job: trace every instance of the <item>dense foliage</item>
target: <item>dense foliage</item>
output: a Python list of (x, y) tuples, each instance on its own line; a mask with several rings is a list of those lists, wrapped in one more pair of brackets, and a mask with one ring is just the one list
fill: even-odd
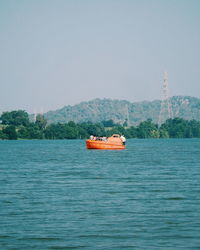
[(4, 112), (1, 116), (1, 118), (2, 124), (7, 125), (12, 125), (16, 126), (20, 125), (27, 126), (29, 123), (29, 117), (28, 113), (22, 110), (17, 110), (19, 111)]
[(11, 140), (22, 139), (83, 139), (87, 138), (91, 135), (100, 136), (110, 136), (113, 134), (123, 134), (127, 138), (200, 138), (200, 122), (195, 120), (190, 120), (190, 121), (179, 118), (169, 119), (163, 124), (160, 127), (156, 124), (150, 119), (142, 122), (137, 126), (127, 127), (126, 121), (123, 125), (116, 124), (111, 120), (103, 121), (99, 123), (86, 122), (80, 123), (75, 123), (72, 121), (63, 124), (59, 123), (47, 125), (47, 122), (43, 115), (40, 114), (36, 116), (36, 120), (33, 122), (29, 122), (28, 115), (25, 111), (19, 110), (18, 111), (4, 112), (0, 118), (1, 122), (0, 131), (0, 139), (7, 139)]

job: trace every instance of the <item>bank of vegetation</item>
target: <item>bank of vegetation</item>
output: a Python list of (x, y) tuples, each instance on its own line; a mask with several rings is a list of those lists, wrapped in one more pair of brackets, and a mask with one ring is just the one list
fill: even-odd
[(65, 123), (47, 124), (47, 120), (40, 114), (37, 115), (34, 122), (30, 122), (28, 113), (22, 110), (16, 110), (18, 111), (5, 112), (1, 115), (0, 119), (1, 123), (0, 128), (0, 139), (4, 140), (31, 139), (83, 139), (87, 138), (91, 135), (100, 136), (109, 136), (113, 134), (123, 134), (127, 138), (200, 138), (200, 122), (195, 120), (187, 120), (180, 118), (168, 119), (165, 123), (160, 126), (154, 123), (153, 123), (151, 119), (142, 122), (137, 126), (127, 127), (126, 121), (123, 125), (115, 124), (112, 120), (108, 120), (97, 123), (88, 122), (76, 123), (72, 121)]

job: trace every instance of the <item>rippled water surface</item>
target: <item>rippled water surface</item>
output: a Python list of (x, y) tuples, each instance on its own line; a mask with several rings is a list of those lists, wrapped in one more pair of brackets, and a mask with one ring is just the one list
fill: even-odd
[(86, 150), (84, 141), (80, 140), (46, 141), (0, 141), (0, 249), (199, 249), (200, 245), (200, 139), (169, 139), (167, 140), (128, 140), (126, 150), (118, 151), (108, 151)]

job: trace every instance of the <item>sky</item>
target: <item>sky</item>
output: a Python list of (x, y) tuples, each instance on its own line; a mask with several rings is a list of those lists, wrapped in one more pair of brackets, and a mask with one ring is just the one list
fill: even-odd
[(30, 113), (37, 112), (44, 112), (61, 108), (66, 105), (72, 105), (98, 98), (107, 98), (125, 100), (133, 102), (147, 100), (162, 99), (162, 86), (164, 70), (168, 72), (170, 95), (188, 95), (200, 98), (200, 0), (194, 0), (0, 0), (0, 112), (22, 109)]

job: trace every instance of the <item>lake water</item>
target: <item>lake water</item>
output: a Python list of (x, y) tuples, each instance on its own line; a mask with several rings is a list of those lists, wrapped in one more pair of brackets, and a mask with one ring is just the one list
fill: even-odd
[(120, 151), (108, 151), (86, 150), (84, 140), (42, 141), (37, 140), (31, 141), (0, 141), (0, 249), (200, 249), (200, 139), (163, 139), (135, 140), (127, 140), (127, 149)]

